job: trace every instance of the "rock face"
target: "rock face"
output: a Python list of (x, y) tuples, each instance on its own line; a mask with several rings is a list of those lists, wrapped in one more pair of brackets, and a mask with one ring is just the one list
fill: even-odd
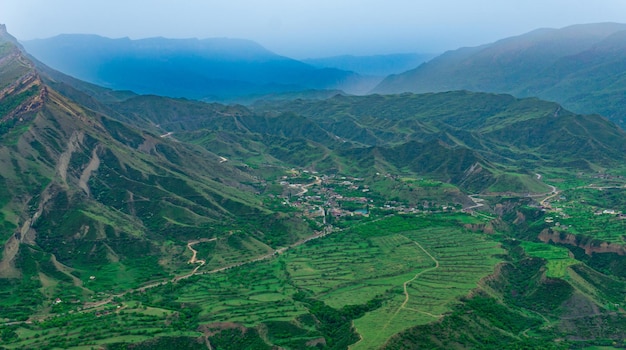
[(619, 255), (626, 255), (626, 249), (624, 246), (613, 243), (597, 241), (584, 237), (571, 234), (567, 234), (549, 229), (544, 229), (538, 237), (542, 242), (547, 243), (552, 242), (561, 244), (565, 244), (578, 247), (584, 249), (587, 255), (591, 255), (594, 253), (615, 253)]

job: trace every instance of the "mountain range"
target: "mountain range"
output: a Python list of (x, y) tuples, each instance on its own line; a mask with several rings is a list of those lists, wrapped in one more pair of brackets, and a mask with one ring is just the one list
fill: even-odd
[(414, 68), (436, 56), (435, 54), (428, 54), (406, 53), (404, 54), (393, 54), (381, 55), (363, 56), (345, 55), (329, 57), (304, 59), (303, 62), (319, 68), (334, 68), (348, 71), (352, 71), (365, 76), (374, 76), (385, 77), (392, 74), (399, 74)]
[[(545, 81), (564, 76), (555, 68), (547, 74), (547, 66), (583, 73), (579, 52), (589, 52), (590, 73), (604, 80), (600, 52), (609, 53), (621, 42), (622, 25), (602, 25), (540, 31), (486, 46), (447, 53), (407, 73), (386, 78), (379, 90), (416, 82), (429, 66), (474, 86), (449, 92), (445, 80), (432, 79), (441, 89), (437, 92), (355, 96), (329, 89), (360, 75), (336, 69), (321, 69), (274, 54), (251, 42), (235, 40), (104, 39), (92, 36), (64, 36), (25, 43), (24, 47), (0, 25), (0, 321), (1, 348), (40, 347), (58, 348), (97, 347), (108, 349), (189, 349), (420, 348), (562, 348), (592, 345), (623, 345), (626, 279), (623, 222), (626, 133), (603, 115), (575, 113), (559, 103), (509, 93), (468, 90), (505, 89), (503, 82), (477, 79), (469, 71), (506, 75), (506, 81), (546, 86)], [(48, 48), (57, 64), (76, 72), (76, 78), (62, 73), (30, 56), (30, 45)], [(202, 101), (268, 94), (272, 97), (245, 106)], [(175, 67), (206, 68), (206, 76), (165, 68), (173, 63)], [(513, 71), (509, 67), (522, 60), (529, 63)], [(89, 75), (92, 82), (78, 80), (80, 74)], [(468, 71), (450, 66), (465, 63)]]
[(360, 84), (362, 79), (357, 73), (331, 68), (317, 68), (299, 61), (276, 54), (249, 40), (220, 38), (208, 39), (175, 39), (155, 38), (138, 40), (105, 38), (93, 35), (61, 35), (53, 38), (28, 41), (22, 43), (29, 52), (47, 65), (82, 80), (117, 90), (131, 90), (137, 93), (208, 100), (226, 100), (243, 96), (325, 89), (343, 89), (351, 92), (351, 86)]
[(77, 78), (117, 90), (129, 90), (141, 94), (153, 94), (211, 101), (250, 102), (263, 99), (327, 98), (342, 91), (349, 94), (414, 92), (419, 93), (461, 90), (512, 94), (517, 97), (536, 97), (557, 102), (577, 113), (598, 113), (623, 126), (625, 117), (621, 107), (626, 89), (622, 74), (614, 72), (624, 72), (626, 25), (614, 23), (602, 23), (569, 26), (561, 29), (542, 29), (489, 44), (450, 51), (431, 59), (435, 55), (407, 54), (371, 56), (340, 56), (299, 61), (275, 54), (252, 41), (236, 39), (173, 39), (155, 38), (138, 40), (105, 38), (92, 35), (62, 35), (52, 38), (26, 41), (22, 43), (27, 50), (45, 64)]
[[(207, 150), (169, 139), (149, 130), (136, 128), (66, 97), (46, 84), (53, 79), (39, 71), (13, 38), (3, 31), (0, 46), (1, 57), (0, 68), (2, 118), (0, 125), (0, 180), (3, 190), (0, 198), (3, 248), (0, 264), (0, 275), (3, 279), (2, 294), (9, 288), (29, 288), (40, 279), (20, 278), (38, 271), (58, 279), (57, 292), (76, 296), (85, 295), (85, 276), (102, 276), (105, 271), (122, 274), (121, 279), (101, 278), (90, 290), (114, 290), (126, 285), (136, 285), (159, 276), (166, 276), (187, 263), (177, 257), (185, 248), (186, 240), (218, 237), (232, 230), (241, 230), (250, 225), (240, 250), (269, 251), (271, 242), (290, 242), (289, 234), (278, 238), (271, 236), (286, 230), (292, 219), (282, 217), (259, 205), (256, 175), (222, 161), (219, 156)], [(74, 89), (75, 94), (95, 107), (100, 103)], [(13, 313), (11, 304), (4, 304), (2, 314)], [(292, 238), (309, 232), (306, 227), (301, 227)], [(38, 263), (27, 261), (33, 254), (37, 255)], [(34, 298), (44, 297), (38, 294), (23, 297)], [(264, 226), (269, 230), (264, 233), (259, 228)], [(19, 297), (14, 303), (24, 302)]]
[[(168, 239), (206, 238), (237, 227), (243, 214), (271, 218), (273, 214), (258, 205), (254, 194), (258, 176), (251, 168), (234, 165), (305, 167), (317, 171), (369, 177), (376, 173), (407, 173), (426, 176), (455, 185), (467, 193), (512, 192), (541, 192), (547, 189), (534, 175), (538, 169), (561, 167), (592, 171), (624, 163), (625, 133), (601, 117), (573, 114), (555, 103), (485, 93), (455, 92), (431, 94), (351, 97), (340, 95), (324, 100), (265, 101), (250, 108), (112, 91), (68, 77), (29, 59), (15, 40), (5, 33), (3, 47), (3, 143), (4, 153), (2, 180), (10, 190), (5, 194), (5, 227), (14, 227), (14, 234), (5, 233), (8, 242), (2, 265), (7, 276), (16, 273), (10, 262), (17, 256), (17, 241), (34, 243), (41, 239), (65, 239), (64, 251), (53, 248), (59, 262), (75, 269), (92, 263), (123, 263), (123, 254), (107, 246), (105, 237), (124, 237), (142, 242), (157, 250)], [(69, 254), (78, 250), (86, 237), (102, 237), (105, 241), (89, 241), (93, 248), (105, 255), (85, 256), (79, 265), (73, 265)], [(175, 135), (179, 143), (161, 135)], [(233, 161), (220, 163), (223, 156)]]
[(537, 97), (558, 102), (563, 106), (579, 113), (600, 113), (622, 126), (626, 117), (622, 108), (626, 86), (624, 79), (626, 56), (626, 25), (614, 23), (576, 25), (560, 29), (542, 29), (477, 47), (469, 47), (447, 52), (405, 73), (389, 76), (372, 91), (379, 93), (415, 92), (419, 93), (464, 90), (504, 93), (509, 93), (519, 97)]

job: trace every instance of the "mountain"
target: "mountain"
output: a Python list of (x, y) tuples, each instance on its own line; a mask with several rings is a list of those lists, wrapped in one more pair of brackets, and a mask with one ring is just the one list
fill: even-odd
[(626, 133), (602, 116), (573, 114), (557, 103), (502, 94), (461, 91), (420, 94), (349, 96), (338, 94), (330, 98), (263, 101), (247, 107), (111, 90), (66, 76), (29, 57), (4, 27), (0, 28), (0, 348), (213, 349), (405, 349), (409, 348), (560, 349), (623, 344), (625, 324), (626, 254), (624, 231)]
[(471, 149), (490, 161), (509, 166), (522, 163), (526, 167), (577, 165), (582, 168), (608, 167), (619, 162), (625, 149), (622, 140), (626, 134), (607, 120), (599, 116), (575, 114), (564, 109), (558, 104), (531, 98), (519, 99), (509, 95), (457, 91), (447, 93), (355, 96), (337, 96), (326, 101), (300, 100), (257, 106), (260, 110), (273, 108), (285, 112), (293, 112), (316, 121), (320, 126), (344, 140), (371, 146), (397, 145), (412, 140), (420, 142), (442, 142), (453, 148), (458, 147)]
[(545, 191), (546, 187), (535, 177), (542, 169), (567, 168), (587, 172), (619, 166), (624, 158), (624, 132), (602, 117), (591, 115), (579, 115), (565, 110), (558, 104), (529, 98), (519, 99), (511, 96), (461, 91), (448, 93), (356, 96), (338, 95), (325, 100), (266, 101), (250, 107), (228, 106), (153, 96), (139, 96), (108, 104), (109, 108), (146, 127), (157, 125), (159, 133), (173, 133), (177, 139), (199, 145), (230, 159), (256, 166), (267, 164), (301, 167), (326, 173), (348, 173), (366, 178), (378, 173), (406, 173), (415, 176), (426, 176), (455, 185), (469, 193), (514, 191), (520, 193)]
[(176, 39), (154, 38), (138, 40), (105, 38), (93, 35), (61, 35), (56, 37), (22, 42), (23, 46), (39, 60), (53, 68), (82, 80), (117, 90), (131, 90), (137, 93), (210, 100), (226, 100), (236, 97), (318, 89), (344, 89), (349, 92), (352, 84), (358, 84), (361, 78), (355, 73), (329, 68), (319, 69), (312, 66), (271, 52), (256, 43), (246, 40), (221, 38), (207, 39)]
[(392, 74), (398, 74), (414, 68), (436, 56), (433, 54), (406, 53), (402, 54), (394, 54), (380, 55), (362, 56), (346, 55), (318, 58), (303, 59), (302, 61), (319, 68), (334, 68), (348, 71), (352, 71), (362, 75), (385, 77)]
[(415, 92), (419, 93), (461, 90), (507, 93), (520, 97), (537, 97), (559, 102), (565, 107), (579, 113), (601, 113), (622, 126), (626, 117), (621, 107), (626, 86), (622, 77), (626, 69), (623, 64), (626, 53), (624, 38), (626, 34), (626, 24), (602, 23), (596, 24), (576, 25), (560, 29), (541, 29), (522, 35), (505, 39), (486, 45), (449, 51), (414, 69), (401, 74), (389, 76), (372, 91), (379, 93)]
[[(25, 319), (49, 305), (52, 294), (67, 300), (85, 300), (101, 292), (120, 292), (157, 279), (166, 278), (186, 267), (189, 259), (183, 256), (190, 240), (222, 240), (231, 254), (216, 264), (226, 266), (246, 257), (268, 254), (275, 245), (293, 242), (311, 230), (302, 221), (280, 215), (262, 206), (257, 195), (259, 181), (255, 175), (207, 150), (167, 138), (147, 129), (139, 128), (103, 113), (111, 110), (92, 96), (84, 94), (78, 100), (67, 96), (80, 96), (89, 85), (84, 83), (72, 90), (66, 85), (63, 95), (51, 86), (63, 87), (61, 80), (72, 82), (72, 78), (51, 77), (29, 59), (15, 39), (8, 34), (4, 26), (0, 30), (0, 185), (0, 239), (2, 246), (0, 257), (0, 308), (3, 318)], [(116, 93), (93, 95), (112, 100)], [(89, 108), (77, 101), (88, 101), (95, 108)]]

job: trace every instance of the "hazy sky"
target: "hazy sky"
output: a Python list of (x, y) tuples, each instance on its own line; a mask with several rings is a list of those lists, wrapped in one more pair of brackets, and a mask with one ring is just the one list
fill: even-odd
[(317, 57), (342, 54), (369, 54), (403, 52), (439, 52), (464, 46), (473, 46), (524, 33), (540, 27), (558, 28), (577, 23), (610, 22), (626, 23), (626, 0), (432, 0), (211, 0), (0, 0), (0, 23), (6, 24), (10, 33), (21, 40), (50, 37), (63, 33), (89, 33), (115, 38), (128, 36), (134, 39), (159, 36), (174, 38), (194, 38), (223, 37), (251, 39), (280, 54), (298, 58)]

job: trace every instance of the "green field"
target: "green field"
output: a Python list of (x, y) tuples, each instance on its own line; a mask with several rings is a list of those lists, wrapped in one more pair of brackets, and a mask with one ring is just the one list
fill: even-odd
[(230, 269), (221, 273), (206, 275), (192, 278), (179, 287), (170, 294), (179, 303), (190, 303), (201, 306), (199, 317), (200, 321), (220, 322), (238, 322), (250, 326), (255, 325), (264, 320), (290, 320), (299, 315), (307, 313), (303, 307), (294, 303), (291, 296), (298, 291), (286, 283), (282, 269), (278, 259), (274, 261), (253, 263), (244, 267)]
[(527, 242), (523, 242), (522, 246), (528, 255), (545, 259), (547, 260), (546, 270), (546, 276), (548, 277), (569, 279), (568, 275), (567, 268), (572, 265), (580, 263), (576, 259), (572, 258), (570, 252), (567, 248), (541, 243)]
[[(37, 325), (24, 325), (14, 329), (21, 341), (9, 343), (9, 348), (53, 345), (58, 347), (99, 344), (106, 339), (117, 341), (143, 341), (152, 336), (173, 336), (202, 324), (235, 323), (261, 330), (270, 322), (279, 322), (274, 337), (279, 337), (288, 329), (301, 335), (298, 343), (313, 341), (323, 335), (353, 343), (347, 335), (329, 335), (322, 324), (306, 326), (301, 320), (311, 313), (319, 317), (336, 314), (352, 315), (356, 331), (362, 339), (355, 348), (369, 348), (380, 345), (393, 334), (409, 327), (439, 319), (463, 296), (476, 287), (479, 279), (491, 273), (499, 260), (493, 257), (503, 250), (485, 234), (472, 232), (462, 228), (461, 223), (478, 220), (466, 215), (427, 215), (418, 217), (389, 217), (355, 226), (309, 242), (268, 260), (249, 263), (216, 273), (202, 274), (141, 292), (128, 293), (116, 302), (83, 313), (63, 315)], [(195, 243), (199, 258), (229, 255), (228, 237), (219, 240)], [(351, 321), (348, 317), (342, 324), (349, 332)], [(109, 324), (107, 328), (97, 327), (95, 323)]]
[[(551, 204), (555, 211), (547, 215), (552, 217), (556, 230), (575, 235), (581, 235), (600, 242), (623, 244), (626, 240), (626, 220), (618, 216), (619, 213), (626, 212), (626, 190), (617, 185), (610, 185), (606, 188), (580, 188), (563, 191)], [(558, 221), (559, 225), (555, 226)]]
[(391, 336), (411, 326), (432, 322), (441, 318), (463, 296), (476, 287), (479, 280), (493, 272), (494, 265), (499, 261), (494, 255), (504, 252), (495, 243), (478, 234), (451, 227), (435, 227), (405, 232), (401, 235), (414, 244), (417, 254), (427, 255), (428, 267), (416, 270), (391, 284), (397, 292), (395, 296), (386, 302), (382, 308), (369, 313), (362, 318), (355, 320), (355, 327), (363, 339), (352, 347), (355, 349), (365, 349), (378, 348)]

